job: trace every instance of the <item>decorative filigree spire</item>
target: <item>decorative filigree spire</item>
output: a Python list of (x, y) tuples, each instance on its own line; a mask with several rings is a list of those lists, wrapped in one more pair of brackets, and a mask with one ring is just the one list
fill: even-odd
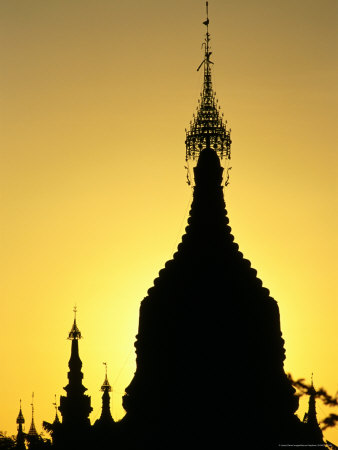
[(198, 159), (200, 152), (205, 148), (210, 148), (215, 150), (220, 159), (230, 159), (231, 153), (230, 149), (231, 145), (230, 132), (226, 127), (227, 121), (223, 122), (223, 114), (221, 114), (216, 97), (216, 92), (213, 92), (211, 76), (211, 65), (214, 64), (210, 59), (212, 53), (210, 50), (210, 35), (208, 29), (209, 22), (208, 11), (208, 2), (206, 2), (206, 8), (207, 18), (203, 23), (206, 27), (206, 36), (203, 44), (204, 48), (204, 58), (197, 71), (204, 65), (204, 76), (203, 89), (201, 94), (201, 98), (198, 102), (197, 113), (193, 115), (193, 119), (190, 123), (190, 127), (186, 132), (186, 161)]
[(70, 332), (69, 331), (68, 339), (73, 340), (77, 340), (82, 338), (81, 333), (77, 326), (76, 321), (76, 316), (77, 308), (75, 305), (73, 310), (74, 312), (74, 320), (72, 328)]
[(105, 379), (101, 387), (101, 391), (104, 392), (106, 391), (111, 392), (112, 389), (107, 377), (107, 364), (106, 362), (102, 363), (105, 365)]

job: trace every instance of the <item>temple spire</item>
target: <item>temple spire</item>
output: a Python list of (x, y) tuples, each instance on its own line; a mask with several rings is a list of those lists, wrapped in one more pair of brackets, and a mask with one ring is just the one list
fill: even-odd
[(32, 416), (31, 425), (29, 430), (28, 435), (32, 437), (34, 436), (34, 437), (38, 436), (38, 434), (35, 426), (34, 419), (34, 391), (32, 394), (32, 401), (31, 405), (32, 411)]
[(105, 370), (105, 378), (103, 383), (101, 387), (101, 392), (103, 392), (102, 399), (102, 409), (100, 419), (98, 420), (98, 424), (105, 425), (111, 425), (114, 421), (111, 414), (110, 407), (110, 397), (109, 392), (113, 391), (112, 390), (111, 386), (108, 380), (107, 371), (107, 364), (108, 363), (104, 362)]
[(74, 307), (74, 321), (71, 329), (68, 335), (68, 339), (71, 340), (71, 354), (68, 365), (69, 367), (68, 377), (69, 383), (63, 388), (67, 392), (67, 396), (61, 396), (59, 410), (61, 412), (63, 424), (89, 424), (89, 419), (88, 417), (93, 408), (90, 405), (90, 397), (83, 393), (88, 389), (82, 384), (83, 374), (81, 370), (82, 366), (82, 362), (79, 355), (79, 340), (82, 336), (76, 322), (77, 307)]
[(53, 405), (55, 409), (55, 418), (53, 424), (54, 425), (60, 423), (60, 422), (57, 411), (58, 411), (57, 401), (56, 396), (56, 394), (54, 395), (55, 399)]
[(21, 398), (20, 400), (20, 407), (18, 416), (16, 422), (20, 427), (20, 425), (22, 426), (25, 422), (25, 420), (23, 416), (21, 402)]
[(20, 450), (22, 450), (26, 449), (25, 444), (25, 435), (23, 429), (23, 424), (26, 422), (22, 413), (21, 402), (21, 398), (20, 401), (20, 408), (18, 416), (16, 422), (18, 425), (18, 431), (16, 439), (16, 448)]
[[(105, 367), (105, 378), (100, 390), (103, 392), (102, 397), (102, 408), (100, 417), (95, 422), (93, 426), (95, 431), (97, 448), (111, 448), (112, 443), (111, 441), (111, 437), (116, 429), (116, 424), (111, 414), (110, 405), (110, 393), (112, 390), (111, 386), (108, 380), (107, 369), (107, 362), (102, 362)], [(115, 448), (120, 448), (118, 444)], [(122, 446), (121, 448), (125, 448), (127, 447)]]
[(311, 433), (312, 437), (316, 442), (321, 443), (323, 437), (322, 432), (318, 423), (316, 409), (316, 395), (317, 393), (314, 387), (313, 382), (313, 372), (311, 378), (311, 386), (308, 392), (309, 397), (308, 410), (304, 416), (303, 422), (306, 423), (310, 433)]
[(77, 308), (75, 305), (73, 309), (74, 315), (74, 320), (73, 325), (69, 333), (68, 339), (72, 340), (77, 339), (75, 340), (80, 339), (82, 338), (81, 333), (77, 326), (76, 322), (76, 318)]
[(59, 419), (57, 411), (58, 411), (57, 401), (56, 394), (54, 396), (54, 402), (51, 404), (54, 406), (55, 410), (55, 417), (53, 422), (52, 423), (45, 421), (43, 421), (43, 428), (50, 433), (51, 433), (53, 440), (54, 445), (58, 438), (58, 434), (60, 431), (61, 423)]
[(107, 364), (106, 362), (102, 363), (105, 365), (105, 379), (101, 387), (101, 391), (104, 392), (106, 391), (111, 392), (111, 390), (112, 390), (108, 380), (107, 373)]
[[(202, 45), (204, 48), (204, 56), (203, 60), (197, 69), (197, 72), (204, 65), (204, 71), (203, 86), (200, 100), (198, 100), (197, 113), (193, 115), (193, 119), (188, 130), (186, 128), (186, 161), (197, 160), (201, 151), (205, 148), (210, 148), (216, 152), (220, 159), (226, 162), (231, 159), (231, 147), (230, 130), (227, 129), (226, 122), (223, 121), (223, 114), (220, 113), (220, 107), (212, 86), (211, 67), (214, 63), (210, 59), (211, 54), (209, 26), (208, 3), (206, 1), (206, 19), (203, 23), (206, 27), (206, 32), (204, 41)], [(227, 177), (224, 184), (228, 185), (228, 179)]]

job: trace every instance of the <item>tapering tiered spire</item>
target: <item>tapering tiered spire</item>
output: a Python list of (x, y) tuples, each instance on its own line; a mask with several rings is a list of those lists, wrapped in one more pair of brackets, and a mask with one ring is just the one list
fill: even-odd
[(88, 389), (82, 384), (83, 374), (81, 370), (82, 366), (82, 362), (79, 355), (79, 350), (78, 341), (82, 338), (80, 330), (77, 326), (76, 319), (77, 308), (74, 306), (74, 322), (67, 338), (72, 341), (71, 350), (71, 354), (68, 365), (69, 367), (68, 378), (69, 382), (67, 386), (64, 388), (67, 393), (67, 397), (61, 396), (59, 410), (61, 412), (63, 424), (89, 424), (89, 419), (88, 417), (93, 408), (90, 405), (90, 397), (83, 393)]
[(56, 398), (56, 393), (55, 395), (55, 400), (53, 404), (53, 405), (55, 409), (55, 418), (53, 424), (53, 425), (57, 424), (61, 423), (60, 422), (57, 411), (58, 411), (57, 401)]
[(186, 132), (186, 161), (198, 159), (200, 152), (205, 148), (210, 148), (216, 151), (221, 160), (224, 158), (229, 160), (231, 156), (231, 146), (230, 131), (226, 126), (227, 121), (223, 122), (223, 114), (221, 115), (216, 96), (212, 86), (211, 71), (211, 65), (214, 64), (210, 59), (212, 53), (210, 50), (210, 34), (208, 30), (209, 23), (208, 10), (208, 2), (206, 2), (206, 8), (207, 18), (203, 23), (206, 27), (206, 33), (205, 40), (203, 44), (204, 48), (204, 58), (197, 70), (204, 66), (204, 76), (203, 89), (201, 94), (201, 98), (198, 102), (197, 112), (196, 116), (194, 115), (189, 128)]
[(107, 363), (103, 363), (105, 366), (105, 378), (103, 383), (101, 387), (101, 391), (103, 392), (102, 399), (102, 409), (100, 418), (97, 422), (97, 425), (110, 425), (114, 423), (114, 421), (111, 414), (110, 407), (110, 397), (109, 392), (113, 391), (112, 390), (111, 386), (108, 380), (107, 371)]
[(16, 422), (19, 426), (24, 424), (25, 422), (25, 420), (23, 416), (21, 404), (21, 398), (20, 401), (20, 408), (18, 416)]
[(32, 394), (32, 401), (31, 405), (32, 411), (32, 418), (30, 428), (28, 434), (29, 436), (34, 437), (38, 436), (38, 434), (35, 426), (34, 419), (34, 391)]
[(16, 422), (18, 425), (18, 431), (16, 439), (16, 448), (20, 450), (22, 450), (26, 449), (25, 444), (25, 435), (23, 431), (23, 425), (25, 422), (25, 420), (22, 412), (21, 403), (21, 398), (20, 400), (20, 408), (18, 416)]
[(307, 426), (313, 438), (317, 443), (321, 443), (323, 437), (322, 432), (318, 423), (316, 409), (316, 397), (317, 393), (314, 387), (313, 382), (313, 373), (311, 379), (311, 386), (308, 392), (309, 397), (308, 410), (305, 414), (303, 421)]

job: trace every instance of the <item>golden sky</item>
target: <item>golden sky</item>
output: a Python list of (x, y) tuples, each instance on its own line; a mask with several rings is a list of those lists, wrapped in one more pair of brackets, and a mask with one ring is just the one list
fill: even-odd
[[(185, 228), (192, 192), (185, 182), (185, 132), (197, 104), (202, 84), (202, 72), (195, 72), (203, 57), (201, 46), (204, 36), (205, 2), (201, 0), (90, 0), (3, 0), (0, 4), (0, 106), (1, 322), (0, 430), (15, 433), (20, 397), (27, 430), (30, 422), (31, 392), (35, 393), (35, 423), (40, 432), (42, 420), (54, 420), (53, 398), (64, 394), (71, 343), (66, 339), (72, 324), (74, 303), (78, 308), (78, 325), (84, 337), (80, 344), (85, 384), (92, 399), (92, 423), (100, 416), (101, 396), (100, 387), (104, 379), (104, 362), (108, 362), (108, 376), (113, 388), (113, 415), (117, 419), (122, 417), (121, 397), (135, 370), (133, 345), (137, 331), (139, 305), (160, 270), (175, 251)], [(324, 386), (332, 395), (337, 389), (337, 248), (337, 146), (338, 4), (336, 0), (209, 0), (209, 9), (214, 85), (221, 108), (232, 129), (231, 179), (225, 193), (232, 232), (242, 251), (279, 304), (286, 355), (285, 369), (296, 377), (314, 378), (315, 387)], [(319, 419), (333, 411), (321, 404), (317, 405)], [(325, 432), (326, 438), (338, 443), (338, 429)], [(204, 395), (210, 395), (213, 386), (203, 386)], [(302, 419), (307, 399), (299, 412)]]

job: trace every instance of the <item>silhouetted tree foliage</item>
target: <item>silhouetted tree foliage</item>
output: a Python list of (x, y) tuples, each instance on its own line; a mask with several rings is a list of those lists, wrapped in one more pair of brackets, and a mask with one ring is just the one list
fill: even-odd
[(31, 439), (27, 438), (28, 444), (28, 449), (31, 450), (39, 450), (48, 449), (52, 448), (52, 444), (50, 440), (43, 437), (43, 435), (39, 435)]
[[(338, 392), (333, 396), (329, 395), (325, 389), (321, 387), (321, 388), (315, 390), (316, 392), (315, 397), (319, 399), (326, 405), (332, 407), (338, 407)], [(311, 384), (306, 383), (304, 377), (297, 380), (293, 379), (291, 373), (287, 373), (288, 377), (295, 388), (299, 390), (297, 395), (302, 396), (305, 394), (310, 395), (311, 390), (312, 388)], [(338, 421), (338, 414), (331, 413), (325, 418), (320, 422), (322, 430), (324, 430), (330, 427), (334, 427)]]
[(338, 421), (338, 415), (332, 413), (324, 419), (323, 420), (321, 423), (323, 424), (322, 429), (323, 430), (330, 427), (334, 427)]
[[(45, 438), (43, 435), (40, 435), (29, 439), (27, 434), (26, 437), (26, 447), (30, 450), (39, 450), (50, 449), (52, 448), (52, 444), (50, 440)], [(0, 431), (0, 450), (10, 450), (16, 448), (16, 436), (8, 436), (4, 433)]]
[(0, 450), (5, 450), (14, 449), (16, 444), (16, 440), (15, 440), (14, 436), (9, 437), (4, 433), (0, 431)]

